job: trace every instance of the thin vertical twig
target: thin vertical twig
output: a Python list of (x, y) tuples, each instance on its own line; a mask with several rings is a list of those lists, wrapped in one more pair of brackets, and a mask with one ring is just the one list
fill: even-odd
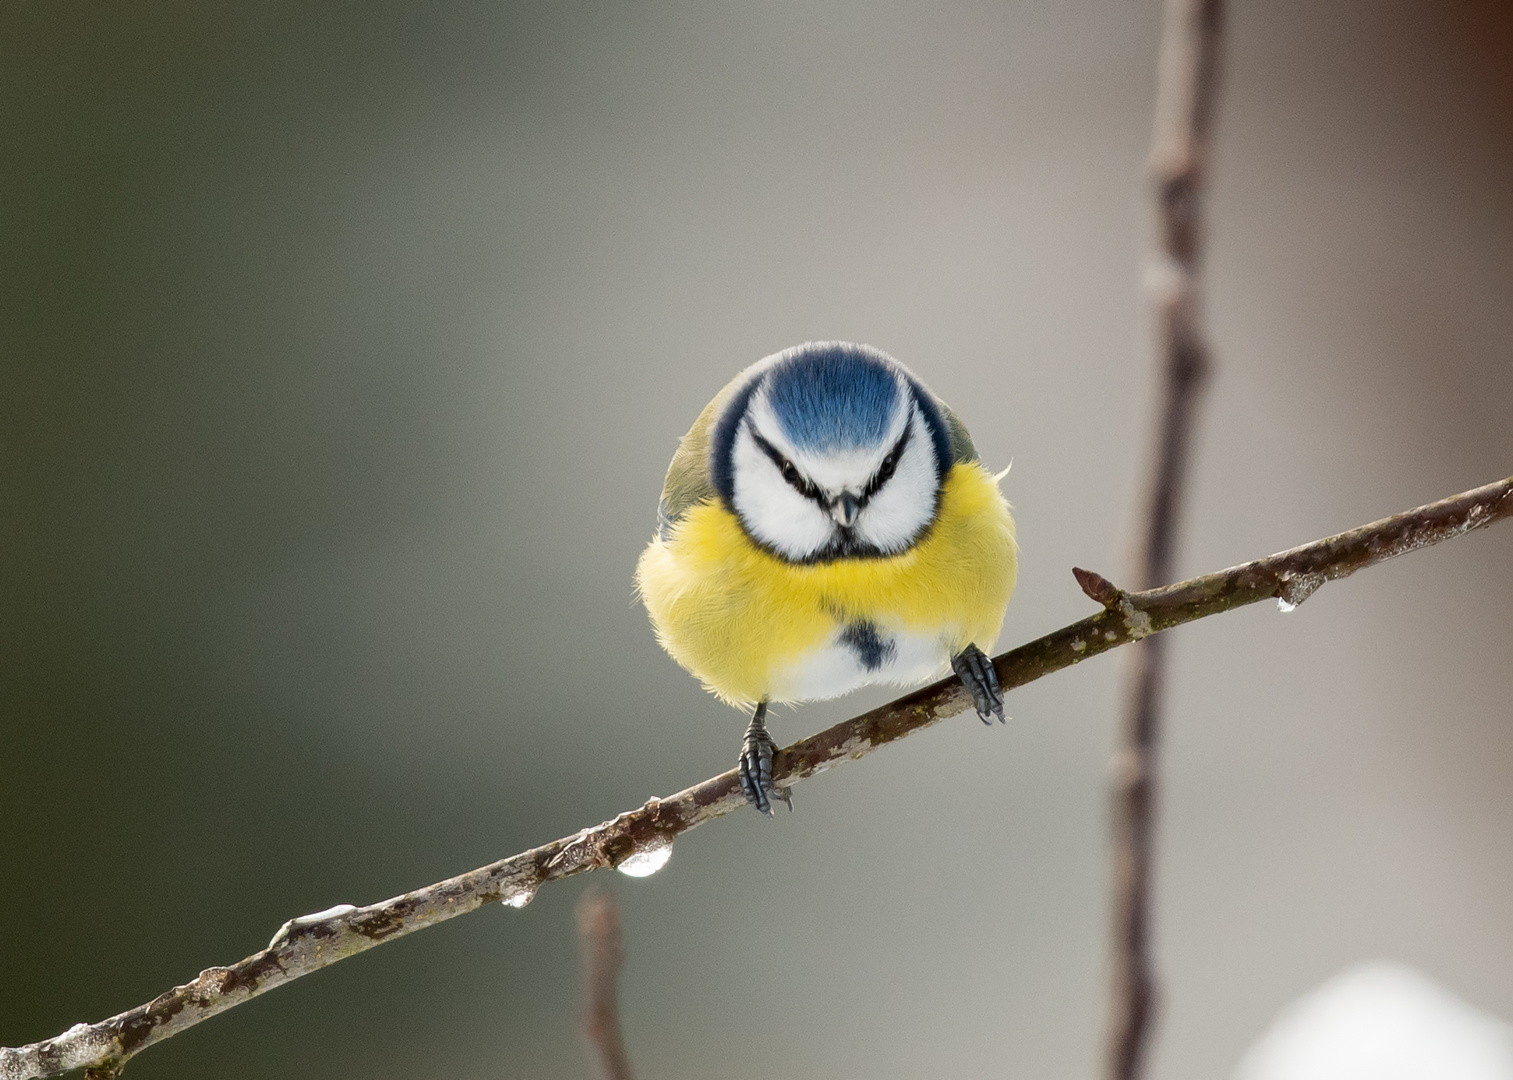
[(615, 893), (605, 890), (594, 890), (585, 894), (578, 906), (577, 920), (587, 999), (584, 1026), (585, 1034), (595, 1053), (605, 1080), (632, 1080), (632, 1073), (624, 1044), (618, 1015), (617, 980), (623, 957), (621, 926)]
[[(1157, 249), (1149, 275), (1156, 317), (1158, 360), (1164, 385), (1136, 579), (1139, 590), (1157, 588), (1172, 580), (1176, 535), (1199, 393), (1209, 370), (1208, 350), (1200, 329), (1198, 277), (1202, 240), (1201, 201), (1213, 116), (1222, 21), (1222, 0), (1165, 0), (1153, 144), (1149, 165), (1156, 206)], [(1160, 635), (1136, 642), (1128, 674), (1126, 709), (1115, 767), (1113, 810), (1113, 953), (1108, 1068), (1110, 1080), (1134, 1080), (1143, 1073), (1157, 992), (1150, 949), (1151, 893), (1158, 747), (1166, 639)]]

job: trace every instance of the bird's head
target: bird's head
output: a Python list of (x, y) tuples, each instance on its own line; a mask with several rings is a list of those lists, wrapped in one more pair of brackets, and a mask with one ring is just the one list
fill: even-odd
[(949, 436), (936, 401), (901, 364), (875, 348), (845, 343), (825, 342), (800, 345), (752, 365), (716, 423), (711, 442), (711, 474), (723, 499), (755, 541), (785, 560), (799, 562), (896, 554), (913, 545), (934, 521), (942, 482), (951, 462)]

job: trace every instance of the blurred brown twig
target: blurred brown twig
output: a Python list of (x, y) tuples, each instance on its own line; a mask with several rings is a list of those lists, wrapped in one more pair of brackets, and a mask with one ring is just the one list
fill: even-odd
[[(632, 857), (669, 846), (677, 835), (747, 805), (734, 768), (665, 799), (654, 799), (605, 823), (421, 889), (364, 907), (343, 905), (286, 922), (266, 948), (230, 966), (208, 968), (195, 979), (126, 1012), (94, 1024), (78, 1024), (54, 1038), (16, 1048), (0, 1048), (0, 1080), (37, 1080), (88, 1067), (110, 1075), (141, 1050), (288, 982), (380, 944), (498, 901), (522, 908), (543, 884), (574, 874), (618, 866)], [(1513, 516), (1513, 476), (1473, 490), (1266, 558), (1169, 586), (1140, 592), (1125, 592), (1098, 575), (1078, 570), (1078, 582), (1103, 610), (994, 658), (994, 665), (1005, 692), (1102, 653), (1172, 627), (1270, 598), (1296, 606), (1323, 584), (1366, 567)], [(955, 678), (926, 687), (792, 744), (774, 757), (774, 780), (791, 785), (973, 708), (969, 695)]]
[(595, 889), (584, 894), (578, 906), (577, 923), (587, 999), (583, 1031), (595, 1051), (605, 1080), (632, 1080), (632, 1072), (624, 1045), (618, 1013), (617, 982), (623, 958), (622, 937), (617, 900), (613, 891)]
[[(1221, 0), (1166, 0), (1150, 169), (1156, 204), (1157, 251), (1151, 273), (1163, 389), (1136, 581), (1140, 589), (1154, 589), (1170, 580), (1199, 392), (1209, 369), (1209, 357), (1200, 326), (1198, 276), (1202, 236), (1201, 204), (1213, 117), (1223, 13)], [(1150, 944), (1150, 912), (1161, 699), (1164, 679), (1165, 638), (1156, 637), (1136, 643), (1129, 664), (1126, 705), (1113, 777), (1113, 928), (1108, 1060), (1109, 1080), (1136, 1080), (1143, 1068), (1156, 991)]]

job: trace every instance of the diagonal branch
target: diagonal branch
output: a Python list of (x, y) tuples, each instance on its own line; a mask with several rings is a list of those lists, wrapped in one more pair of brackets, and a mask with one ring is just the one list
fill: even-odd
[[(366, 907), (341, 906), (286, 922), (266, 948), (228, 967), (213, 967), (148, 1003), (96, 1024), (79, 1024), (52, 1039), (0, 1052), (0, 1080), (39, 1080), (84, 1067), (100, 1078), (114, 1076), (131, 1056), (198, 1023), (290, 981), (390, 940), (499, 901), (515, 908), (526, 905), (542, 884), (572, 875), (621, 865), (628, 859), (667, 848), (676, 836), (746, 805), (734, 769), (663, 799), (654, 799), (603, 824), (441, 882)], [(1001, 685), (1007, 691), (1159, 631), (1269, 598), (1294, 607), (1323, 584), (1385, 560), (1513, 516), (1513, 476), (1503, 480), (1279, 554), (1166, 587), (1128, 594), (1087, 570), (1076, 574), (1085, 591), (1105, 610), (994, 658)], [(793, 744), (774, 758), (774, 779), (789, 785), (861, 756), (973, 707), (957, 680), (928, 686)]]
[[(1213, 119), (1222, 23), (1222, 0), (1166, 0), (1150, 168), (1157, 220), (1157, 254), (1151, 277), (1163, 388), (1136, 585), (1149, 590), (1169, 582), (1173, 573), (1177, 531), (1199, 394), (1211, 361), (1201, 328), (1198, 277), (1202, 247), (1202, 198)], [(1150, 915), (1165, 639), (1155, 638), (1134, 646), (1127, 675), (1127, 697), (1113, 779), (1112, 965), (1107, 1069), (1110, 1080), (1136, 1080), (1141, 1074), (1157, 993), (1150, 944)]]

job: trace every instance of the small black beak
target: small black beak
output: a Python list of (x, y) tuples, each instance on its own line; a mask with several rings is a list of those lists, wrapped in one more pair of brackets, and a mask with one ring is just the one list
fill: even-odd
[(858, 498), (849, 492), (845, 492), (832, 499), (829, 506), (830, 512), (835, 521), (843, 527), (848, 528), (852, 526), (858, 516), (861, 506)]

